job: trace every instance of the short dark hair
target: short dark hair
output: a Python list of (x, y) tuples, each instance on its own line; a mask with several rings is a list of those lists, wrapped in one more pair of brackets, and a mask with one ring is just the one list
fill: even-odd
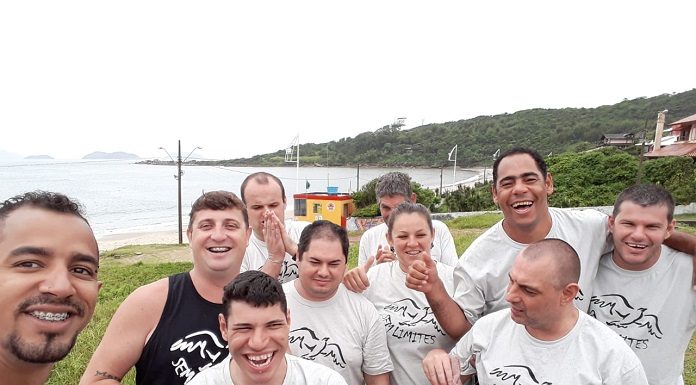
[(269, 180), (273, 180), (280, 186), (282, 198), (283, 202), (286, 202), (285, 190), (281, 180), (277, 177), (269, 173), (265, 172), (257, 172), (251, 174), (246, 177), (242, 183), (240, 190), (242, 199), (246, 204), (245, 191), (246, 187), (249, 181), (253, 180), (260, 184), (268, 184)]
[(214, 210), (239, 209), (242, 213), (245, 225), (245, 227), (248, 227), (248, 216), (245, 204), (233, 193), (226, 191), (219, 190), (219, 191), (204, 192), (193, 204), (189, 215), (190, 217), (188, 227), (191, 228), (194, 220), (195, 214), (199, 211), (206, 209)]
[(493, 186), (495, 187), (497, 183), (498, 177), (498, 170), (500, 162), (505, 158), (509, 156), (521, 154), (525, 154), (530, 156), (535, 162), (539, 171), (541, 172), (543, 178), (545, 179), (547, 175), (547, 165), (542, 156), (536, 151), (532, 149), (520, 147), (515, 147), (504, 152), (494, 161), (493, 166)]
[(250, 270), (240, 274), (228, 284), (224, 288), (222, 300), (222, 313), (226, 320), (230, 313), (230, 306), (233, 301), (237, 301), (246, 303), (255, 307), (268, 307), (279, 303), (283, 313), (287, 313), (287, 303), (284, 291), (278, 280), (258, 270)]
[(556, 272), (553, 276), (554, 285), (557, 289), (561, 289), (572, 283), (578, 283), (581, 270), (580, 260), (576, 251), (570, 244), (563, 240), (555, 238), (547, 238), (529, 245), (522, 251), (522, 255), (526, 258), (532, 259), (537, 259), (541, 257), (549, 257), (554, 263)]
[(388, 172), (380, 177), (375, 188), (375, 192), (378, 203), (379, 203), (380, 198), (387, 196), (402, 196), (406, 198), (406, 200), (410, 200), (413, 193), (411, 185), (411, 179), (409, 175), (402, 172)]
[(653, 184), (638, 184), (629, 187), (620, 193), (615, 202), (612, 215), (615, 217), (620, 213), (620, 207), (623, 202), (628, 201), (639, 205), (645, 207), (660, 205), (664, 205), (667, 209), (667, 219), (670, 223), (673, 219), (675, 203), (672, 196), (667, 190), (660, 186)]
[(434, 230), (432, 222), (431, 214), (427, 207), (419, 203), (414, 203), (407, 200), (396, 207), (391, 213), (388, 218), (387, 223), (388, 232), (391, 234), (395, 222), (397, 218), (403, 214), (409, 214), (414, 213), (418, 214), (424, 218), (427, 222), (428, 226), (431, 230), (431, 234), (434, 234)]
[(312, 240), (325, 238), (331, 240), (338, 240), (341, 244), (343, 254), (347, 263), (348, 259), (349, 241), (347, 231), (343, 228), (327, 220), (318, 220), (305, 227), (302, 232), (298, 244), (298, 261), (308, 249)]
[(36, 191), (28, 192), (9, 198), (0, 204), (0, 221), (4, 221), (10, 213), (22, 207), (27, 206), (39, 208), (55, 212), (74, 215), (82, 219), (89, 225), (89, 223), (84, 215), (82, 206), (79, 202), (70, 198), (65, 195), (60, 193), (37, 190)]

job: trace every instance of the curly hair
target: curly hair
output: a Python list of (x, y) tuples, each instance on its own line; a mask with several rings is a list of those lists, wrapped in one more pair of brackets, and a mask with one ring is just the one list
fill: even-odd
[(0, 221), (4, 221), (12, 212), (22, 207), (29, 206), (43, 209), (59, 213), (71, 214), (80, 218), (89, 224), (84, 215), (83, 208), (79, 202), (70, 198), (65, 195), (60, 193), (37, 190), (36, 191), (28, 192), (9, 198), (0, 204)]

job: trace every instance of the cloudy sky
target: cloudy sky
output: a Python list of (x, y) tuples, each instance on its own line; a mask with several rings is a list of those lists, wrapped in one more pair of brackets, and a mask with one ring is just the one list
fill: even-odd
[(450, 121), (532, 108), (593, 107), (633, 98), (696, 89), (693, 16), (696, 12), (694, 1), (408, 1), (151, 1), (90, 1), (5, 1), (0, 4), (0, 154), (47, 154), (57, 158), (79, 158), (92, 151), (127, 151), (143, 157), (164, 156), (161, 145), (173, 153), (180, 138), (184, 155), (198, 145), (197, 153), (216, 159), (242, 157), (284, 149), (298, 133), (302, 143), (336, 140), (378, 128), (406, 116), (407, 129), (425, 123)]

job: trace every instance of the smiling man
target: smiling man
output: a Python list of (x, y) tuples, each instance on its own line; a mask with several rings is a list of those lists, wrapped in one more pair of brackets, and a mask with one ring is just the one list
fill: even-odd
[(384, 324), (373, 304), (361, 295), (349, 291), (341, 284), (346, 268), (349, 244), (346, 230), (328, 221), (322, 220), (308, 225), (302, 233), (298, 245), (299, 278), (283, 285), (288, 301), (288, 306), (293, 316), (293, 324), (289, 335), (290, 349), (294, 355), (320, 363), (340, 373), (349, 384), (385, 385), (390, 383), (389, 374), (393, 369), (387, 342)]
[(674, 202), (668, 191), (656, 185), (635, 185), (624, 190), (617, 198), (609, 224), (613, 235), (614, 251), (602, 256), (588, 313), (597, 318), (622, 337), (638, 356), (645, 367), (650, 385), (672, 385), (683, 384), (684, 355), (696, 326), (696, 292), (689, 290), (691, 283), (691, 260), (685, 255), (662, 244), (671, 236), (675, 225), (673, 217)]
[(235, 194), (224, 191), (206, 192), (193, 203), (187, 233), (193, 257), (193, 269), (189, 272), (174, 275), (136, 289), (121, 305), (114, 315), (81, 380), (80, 384), (117, 384), (132, 367), (136, 367), (136, 384), (167, 385), (185, 384), (200, 372), (224, 359), (228, 351), (217, 324), (217, 316), (222, 310), (221, 300), (224, 286), (238, 275), (250, 233), (245, 206)]
[(290, 316), (282, 287), (277, 280), (260, 271), (253, 270), (242, 273), (224, 289), (222, 312), (218, 315), (219, 327), (223, 337), (228, 342), (230, 355), (221, 363), (197, 376), (190, 384), (195, 385), (344, 385), (347, 384), (338, 373), (321, 365), (288, 354), (288, 336), (290, 324)]
[(54, 363), (62, 359), (70, 352), (80, 331), (87, 325), (94, 311), (101, 283), (97, 278), (99, 253), (96, 240), (90, 227), (80, 210), (79, 205), (62, 194), (37, 191), (14, 197), (0, 203), (0, 306), (3, 310), (0, 319), (0, 366), (3, 384), (16, 384), (37, 385), (45, 382)]

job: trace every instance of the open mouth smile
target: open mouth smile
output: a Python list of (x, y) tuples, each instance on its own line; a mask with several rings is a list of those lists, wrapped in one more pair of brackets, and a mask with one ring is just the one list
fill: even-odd
[(246, 354), (245, 357), (252, 367), (260, 369), (264, 368), (270, 365), (275, 353), (269, 353), (265, 354), (259, 355), (254, 355)]
[(55, 322), (59, 322), (67, 320), (70, 316), (70, 314), (66, 312), (57, 313), (49, 312), (38, 311), (34, 311), (29, 314), (38, 319), (45, 321)]

